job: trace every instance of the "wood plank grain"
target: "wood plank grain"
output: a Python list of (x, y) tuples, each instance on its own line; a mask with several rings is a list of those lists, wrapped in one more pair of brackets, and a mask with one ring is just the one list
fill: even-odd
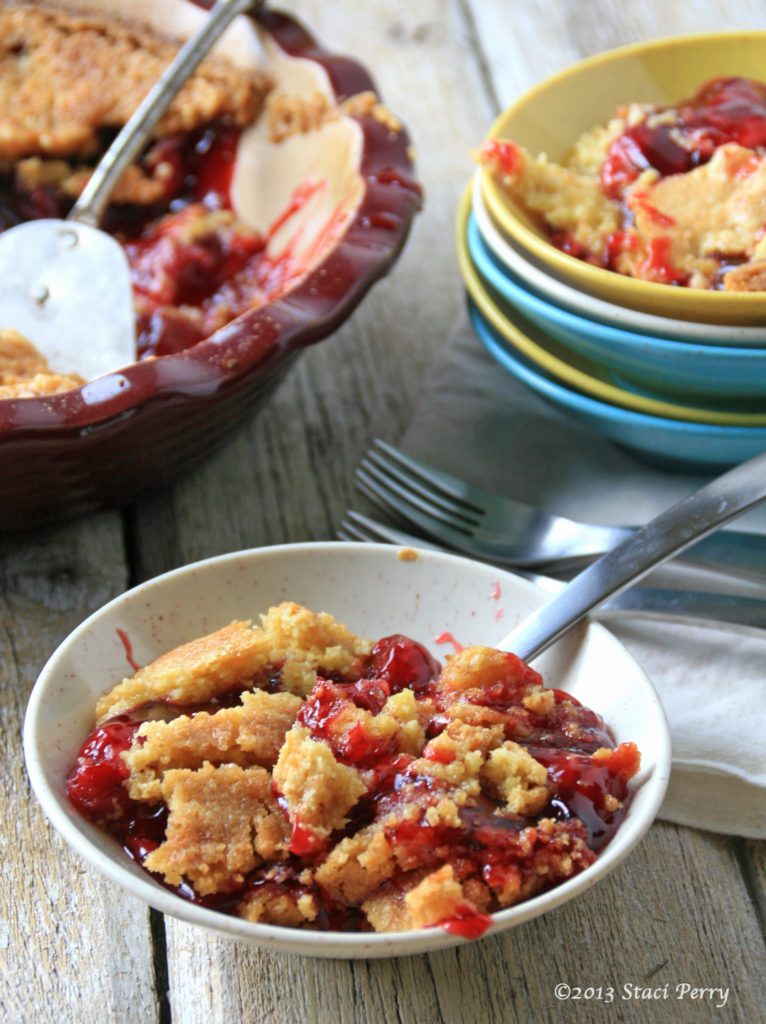
[(637, 4), (616, 4), (610, 0), (588, 0), (580, 3), (569, 0), (536, 0), (530, 3), (509, 5), (505, 0), (463, 0), (478, 44), (483, 54), (488, 84), (500, 109), (536, 82), (578, 60), (604, 50), (651, 38), (724, 29), (763, 29), (766, 25), (761, 0), (740, 0), (735, 7), (723, 0), (696, 0), (686, 3), (669, 3), (665, 0), (650, 0)]
[(125, 588), (126, 574), (120, 517), (110, 513), (32, 538), (4, 542), (0, 573), (0, 659), (4, 669), (0, 683), (0, 799), (5, 827), (0, 835), (0, 962), (4, 983), (0, 991), (0, 1020), (21, 1024), (57, 1019), (87, 1024), (157, 1019), (148, 910), (85, 866), (48, 825), (29, 788), (21, 750), (21, 726), (28, 695), (41, 666), (56, 646), (85, 616)]
[[(135, 566), (142, 577), (209, 554), (260, 544), (329, 536), (352, 495), (352, 468), (374, 433), (397, 439), (426, 389), (430, 362), (437, 358), (462, 310), (462, 296), (452, 256), (452, 222), (456, 200), (471, 170), (468, 154), (492, 119), (492, 93), (508, 88), (492, 70), (495, 60), (515, 68), (520, 85), (576, 58), (587, 43), (587, 28), (573, 39), (559, 29), (575, 8), (567, 3), (513, 5), (513, 27), (509, 31), (507, 3), (481, 0), (466, 7), (457, 0), (326, 5), (304, 1), (290, 5), (326, 40), (375, 67), (384, 96), (413, 129), (428, 204), (401, 263), (335, 337), (306, 354), (264, 412), (191, 478), (135, 510), (132, 531)], [(172, 1018), (185, 1024), (333, 1021), (367, 1023), (396, 1020), (406, 1024), (601, 1020), (696, 1022), (719, 1019), (711, 1004), (621, 1002), (611, 1006), (556, 1002), (553, 984), (692, 984), (730, 987), (731, 1019), (756, 1020), (765, 995), (758, 981), (759, 932), (732, 846), (720, 838), (660, 824), (624, 866), (592, 892), (555, 913), (498, 938), (439, 955), (375, 962), (311, 961), (224, 942), (174, 920), (165, 919)], [(472, 46), (491, 23), (496, 34), (484, 63)], [(689, 22), (709, 6), (699, 0), (684, 7)], [(609, 21), (617, 43), (623, 40), (612, 13)], [(601, 1), (592, 7), (599, 19), (607, 6)]]
[(766, 841), (742, 840), (739, 848), (741, 868), (759, 921), (762, 935), (766, 945)]

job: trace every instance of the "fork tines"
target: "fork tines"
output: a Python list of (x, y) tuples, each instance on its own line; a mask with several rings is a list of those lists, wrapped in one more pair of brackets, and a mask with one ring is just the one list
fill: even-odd
[(433, 532), (433, 520), (441, 525), (440, 535), (444, 528), (469, 537), (481, 521), (482, 511), (459, 494), (460, 482), (432, 469), (397, 451), (381, 441), (376, 441), (358, 468), (356, 475), (359, 488), (373, 503), (387, 508), (397, 515), (403, 515), (425, 532)]

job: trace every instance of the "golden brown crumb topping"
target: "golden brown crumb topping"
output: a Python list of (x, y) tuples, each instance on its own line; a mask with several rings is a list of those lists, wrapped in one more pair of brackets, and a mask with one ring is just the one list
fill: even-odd
[(177, 704), (205, 703), (232, 689), (245, 689), (254, 681), (278, 669), (284, 689), (299, 695), (309, 693), (319, 672), (353, 679), (359, 676), (359, 657), (369, 650), (369, 644), (356, 637), (326, 614), (315, 614), (291, 602), (285, 602), (263, 615), (261, 628), (246, 621), (234, 622), (210, 635), (196, 639), (162, 656), (117, 686), (97, 703), (98, 720), (110, 717), (149, 701), (164, 701)]
[(725, 290), (735, 292), (760, 291), (766, 291), (766, 259), (746, 263), (727, 272), (723, 279)]
[[(178, 47), (140, 27), (113, 19), (106, 20), (93, 13), (71, 13), (46, 4), (8, 3), (0, 9), (0, 158), (13, 159), (24, 156), (87, 154), (96, 148), (100, 129), (122, 127), (173, 57)], [(224, 117), (241, 126), (251, 123), (258, 113), (269, 85), (262, 73), (241, 70), (221, 61), (209, 58), (184, 86), (154, 132), (158, 138), (176, 132), (188, 132), (216, 118)]]
[(129, 790), (132, 799), (151, 799), (160, 797), (161, 777), (166, 765), (176, 768), (198, 768), (205, 762), (221, 764), (257, 765), (271, 769), (276, 762), (287, 732), (294, 722), (302, 703), (301, 699), (289, 693), (272, 693), (257, 690), (243, 693), (241, 706), (218, 709), (213, 713), (201, 711), (191, 715), (182, 715), (168, 722), (162, 721), (146, 722), (139, 729), (136, 741), (124, 759), (130, 770)]
[[(268, 610), (259, 628), (239, 621), (167, 653), (114, 688), (98, 704), (102, 723), (84, 745), (68, 782), (69, 797), (81, 811), (119, 836), (126, 848), (167, 885), (254, 922), (316, 928), (339, 927), (392, 931), (437, 925), (465, 937), (477, 937), (489, 926), (491, 912), (511, 905), (585, 869), (622, 818), (629, 779), (638, 768), (638, 753), (631, 743), (612, 749), (602, 720), (564, 694), (543, 689), (539, 675), (513, 655), (476, 645), (448, 659), (443, 669), (414, 641), (395, 635), (370, 646), (330, 616), (287, 602)], [(582, 776), (592, 808), (580, 818), (572, 808), (585, 806), (582, 793), (568, 806)], [(560, 782), (575, 779), (572, 793)]]
[(285, 848), (273, 839), (274, 824), (279, 827), (280, 819), (271, 802), (269, 773), (261, 768), (241, 768), (235, 765), (216, 766), (205, 764), (197, 770), (177, 769), (166, 772), (162, 782), (162, 797), (169, 809), (166, 840), (144, 860), (148, 870), (160, 873), (169, 884), (179, 884), (187, 878), (201, 895), (218, 892), (240, 884), (261, 859), (261, 851), (272, 858)]
[(394, 113), (380, 101), (374, 92), (366, 91), (353, 95), (338, 105), (334, 104), (326, 94), (318, 90), (308, 96), (297, 96), (274, 92), (267, 98), (265, 106), (269, 137), (272, 142), (280, 142), (291, 136), (317, 130), (325, 124), (345, 116), (358, 118), (369, 117), (381, 124), (392, 134), (401, 132), (401, 123)]
[(262, 636), (252, 627), (250, 621), (236, 621), (212, 634), (191, 641), (163, 655), (115, 687), (98, 702), (96, 710), (99, 720), (116, 715), (151, 700), (182, 704), (205, 703), (253, 678), (266, 667), (268, 660)]
[(65, 392), (80, 386), (85, 382), (77, 375), (60, 375), (50, 370), (46, 359), (30, 341), (12, 328), (0, 329), (0, 399), (37, 397)]
[(293, 831), (303, 835), (303, 846), (307, 851), (317, 845), (321, 848), (332, 832), (348, 824), (347, 813), (368, 789), (357, 770), (338, 761), (326, 744), (312, 739), (307, 729), (295, 727), (288, 733), (273, 772), (273, 779), (277, 791), (283, 799)]

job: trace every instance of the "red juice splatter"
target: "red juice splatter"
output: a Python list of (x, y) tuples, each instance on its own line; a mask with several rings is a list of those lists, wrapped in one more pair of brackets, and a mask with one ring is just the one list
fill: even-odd
[(456, 654), (464, 650), (464, 646), (456, 640), (452, 633), (448, 631), (444, 631), (434, 638), (434, 642), (441, 645), (446, 644), (452, 645)]
[(117, 628), (116, 632), (124, 648), (126, 659), (133, 670), (137, 672), (142, 668), (134, 659), (133, 654), (132, 644), (126, 632), (122, 628)]

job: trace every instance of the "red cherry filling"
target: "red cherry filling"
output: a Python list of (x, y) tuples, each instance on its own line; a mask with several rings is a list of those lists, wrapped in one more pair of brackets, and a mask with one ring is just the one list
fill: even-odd
[(379, 640), (371, 650), (369, 663), (366, 669), (367, 674), (372, 678), (383, 679), (389, 684), (391, 694), (410, 687), (417, 695), (421, 695), (440, 672), (440, 665), (422, 645), (405, 636), (396, 634)]
[(329, 745), (337, 759), (344, 763), (358, 767), (370, 767), (384, 755), (393, 750), (393, 739), (374, 735), (366, 729), (364, 723), (356, 723), (346, 728), (342, 718), (349, 708), (361, 708), (374, 714), (380, 711), (390, 691), (385, 680), (362, 680), (354, 684), (341, 684), (325, 680), (319, 680), (298, 714), (298, 722), (310, 730), (313, 739), (322, 739)]
[(290, 850), (295, 856), (312, 858), (323, 852), (326, 845), (325, 841), (311, 828), (304, 825), (297, 817), (293, 825), (290, 846)]
[[(590, 848), (598, 852), (609, 842), (625, 814), (625, 802), (628, 797), (628, 781), (638, 770), (640, 759), (635, 743), (620, 744), (607, 758), (589, 756), (578, 752), (546, 749), (531, 747), (530, 752), (538, 761), (546, 766), (555, 794), (550, 807), (552, 814), (562, 820), (579, 819), (587, 826)], [(619, 802), (619, 806), (609, 807), (611, 800)]]
[[(195, 132), (178, 134), (153, 143), (137, 163), (146, 176), (162, 185), (161, 197), (149, 205), (114, 203), (108, 209), (103, 227), (125, 246), (137, 301), (137, 357), (166, 355), (189, 348), (247, 310), (280, 294), (300, 272), (291, 259), (265, 256), (266, 238), (239, 225), (225, 229), (212, 223), (209, 232), (204, 232), (204, 219), (217, 211), (231, 211), (231, 189), (240, 130), (221, 120)], [(52, 186), (24, 187), (11, 170), (0, 170), (0, 230), (33, 219), (66, 217), (73, 200)], [(301, 185), (298, 196), (280, 218), (281, 225), (297, 211), (319, 186)]]
[(509, 141), (497, 140), (488, 140), (482, 147), (482, 156), (486, 159), (496, 162), (502, 173), (509, 176), (515, 173), (519, 160), (519, 152), (517, 147)]
[(693, 97), (665, 110), (673, 113), (673, 120), (652, 126), (642, 123), (628, 129), (611, 143), (600, 174), (605, 193), (619, 200), (627, 186), (650, 166), (665, 176), (687, 172), (709, 160), (717, 148), (728, 143), (736, 143), (751, 150), (766, 146), (766, 84), (740, 78), (718, 78), (704, 85)]
[[(763, 153), (766, 149), (766, 84), (738, 77), (723, 77), (707, 82), (692, 98), (656, 111), (663, 116), (653, 124), (643, 122), (629, 127), (611, 142), (600, 171), (600, 181), (604, 193), (617, 202), (624, 201), (628, 187), (646, 170), (652, 168), (664, 177), (688, 172), (708, 162), (720, 146), (732, 143)], [(608, 238), (603, 254), (595, 255), (568, 232), (551, 230), (549, 234), (552, 243), (567, 254), (607, 269), (618, 269), (616, 262), (621, 253), (636, 250), (638, 242), (632, 231), (633, 213), (623, 202), (623, 227)], [(672, 285), (686, 285), (690, 276), (674, 267), (671, 260), (669, 238), (650, 238), (646, 256), (639, 270), (640, 276), (654, 282)], [(652, 206), (646, 197), (634, 191), (629, 198), (630, 205), (641, 209), (656, 225), (673, 226), (673, 218)], [(756, 159), (743, 164), (735, 176), (745, 176), (756, 167)], [(729, 257), (732, 267), (738, 261)]]
[(129, 749), (139, 724), (126, 716), (119, 716), (96, 729), (88, 738), (81, 748), (74, 766), (67, 780), (66, 789), (68, 798), (84, 817), (99, 824), (121, 818), (131, 802), (123, 783), (130, 772), (120, 755)]
[[(369, 927), (360, 909), (338, 907), (318, 885), (299, 881), (306, 866), (317, 866), (340, 839), (378, 822), (395, 851), (397, 867), (393, 886), (413, 871), (429, 871), (449, 863), (458, 882), (483, 885), (492, 910), (520, 897), (521, 892), (539, 891), (588, 866), (611, 837), (624, 816), (629, 780), (639, 767), (638, 750), (630, 743), (611, 750), (611, 743), (602, 719), (563, 691), (553, 691), (553, 700), (540, 695), (538, 674), (512, 655), (497, 660), (499, 680), (464, 691), (438, 687), (438, 664), (422, 646), (398, 634), (379, 641), (360, 667), (368, 676), (352, 683), (320, 678), (299, 712), (297, 722), (330, 746), (338, 760), (359, 770), (368, 790), (349, 812), (346, 826), (328, 837), (294, 816), (287, 861), (265, 865), (214, 896), (200, 897), (188, 883), (168, 887), (185, 898), (222, 912), (236, 914), (243, 900), (265, 886), (295, 902), (304, 894), (313, 894), (320, 914), (308, 927), (363, 930)], [(390, 697), (408, 686), (426, 700), (431, 718), (428, 736), (438, 735), (451, 721), (460, 721), (460, 704), (468, 704), (490, 724), (502, 723), (506, 736), (522, 743), (547, 770), (551, 796), (541, 814), (525, 817), (509, 814), (502, 803), (484, 795), (457, 802), (457, 812), (441, 811), (443, 799), (457, 799), (452, 786), (436, 769), (457, 760), (454, 752), (427, 745), (420, 758), (400, 752), (387, 727), (377, 731), (370, 716), (380, 715)], [(165, 840), (168, 818), (166, 805), (131, 801), (124, 783), (129, 771), (121, 755), (133, 744), (140, 719), (161, 711), (191, 714), (203, 710), (212, 713), (240, 702), (242, 690), (237, 688), (202, 706), (148, 705), (97, 727), (83, 745), (67, 782), (68, 798), (84, 816), (106, 828), (139, 864)], [(440, 925), (452, 934), (476, 939), (489, 927), (492, 919), (466, 899)], [(273, 669), (249, 683), (277, 693), (281, 688), (281, 674)], [(287, 816), (287, 801), (274, 789), (276, 803)], [(523, 703), (527, 695), (534, 697), (528, 709)], [(428, 774), (429, 759), (436, 774)]]
[(439, 922), (440, 927), (450, 934), (470, 940), (478, 939), (491, 927), (492, 919), (490, 915), (482, 913), (471, 903), (465, 902), (457, 907), (453, 916)]

